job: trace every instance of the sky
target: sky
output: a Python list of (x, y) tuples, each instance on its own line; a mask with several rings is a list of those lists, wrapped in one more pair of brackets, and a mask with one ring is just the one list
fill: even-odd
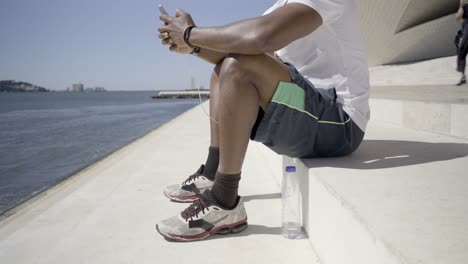
[(194, 75), (197, 85), (209, 86), (209, 79), (213, 66), (191, 55), (183, 55), (169, 52), (167, 47), (162, 45), (157, 35), (157, 27), (160, 26), (158, 4), (162, 3), (170, 14), (174, 14), (177, 7), (189, 12), (198, 26), (219, 26), (243, 19), (261, 15), (276, 0), (240, 0), (230, 1), (200, 0), (196, 1), (168, 0), (33, 0), (0, 0), (0, 80), (10, 80), (25, 81), (54, 90), (64, 90), (73, 83), (82, 83), (87, 87), (103, 86), (108, 90), (157, 90), (190, 88), (190, 78)]

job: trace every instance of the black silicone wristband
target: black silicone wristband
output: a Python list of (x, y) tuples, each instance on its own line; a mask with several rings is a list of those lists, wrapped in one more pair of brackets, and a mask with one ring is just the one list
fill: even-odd
[(197, 56), (198, 56), (201, 50), (201, 48), (199, 47), (195, 47), (191, 53), (190, 54)]
[(191, 48), (196, 48), (196, 46), (193, 46), (190, 42), (189, 40), (191, 32), (194, 27), (197, 27), (195, 26), (189, 26), (184, 32), (184, 42)]

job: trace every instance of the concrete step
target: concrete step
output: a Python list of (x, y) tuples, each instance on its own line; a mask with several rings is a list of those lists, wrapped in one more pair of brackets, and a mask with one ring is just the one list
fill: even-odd
[(372, 96), (370, 102), (372, 120), (387, 122), (398, 126), (456, 137), (464, 139), (468, 139), (468, 86), (463, 86), (459, 87), (453, 86), (387, 86), (383, 87), (372, 87)]
[[(394, 125), (372, 121), (369, 126), (365, 139), (358, 151), (349, 157), (304, 160), (283, 158), (283, 164), (278, 164), (277, 156), (264, 147), (256, 145), (258, 151), (271, 160), (276, 171), (281, 171), (285, 166), (294, 164), (299, 170), (301, 188), (303, 224), (312, 245), (319, 257), (322, 264), (334, 264), (417, 263), (431, 264), (442, 263), (461, 264), (468, 263), (468, 207), (465, 203), (468, 199), (468, 145), (466, 141), (445, 136), (403, 128)], [(281, 173), (273, 173), (277, 182), (281, 182)]]

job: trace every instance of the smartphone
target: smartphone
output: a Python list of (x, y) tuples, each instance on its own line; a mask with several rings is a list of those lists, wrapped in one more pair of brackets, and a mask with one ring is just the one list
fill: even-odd
[(168, 16), (169, 16), (168, 12), (165, 10), (162, 4), (159, 4), (159, 9), (161, 14)]

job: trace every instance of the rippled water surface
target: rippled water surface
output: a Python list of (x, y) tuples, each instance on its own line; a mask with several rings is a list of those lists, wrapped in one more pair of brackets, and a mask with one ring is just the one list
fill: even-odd
[(16, 94), (0, 93), (0, 213), (12, 207), (65, 178), (80, 169), (87, 166), (165, 123), (198, 104), (197, 100), (188, 99), (162, 100), (154, 100), (150, 97), (155, 92), (106, 92), (104, 93), (46, 93)]

